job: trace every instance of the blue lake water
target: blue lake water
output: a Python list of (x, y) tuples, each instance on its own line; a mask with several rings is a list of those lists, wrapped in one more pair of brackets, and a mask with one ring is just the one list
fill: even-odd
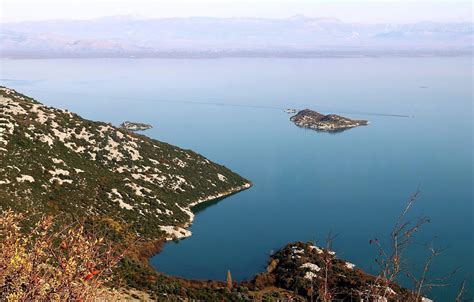
[[(472, 284), (474, 247), (473, 228), (473, 131), (472, 58), (352, 58), (348, 59), (227, 59), (205, 60), (113, 59), (67, 60), (1, 60), (0, 82), (36, 98), (46, 104), (69, 109), (89, 119), (107, 121), (118, 124), (126, 119), (153, 124), (154, 128), (145, 133), (151, 137), (194, 150), (250, 179), (255, 184), (251, 189), (232, 196), (199, 211), (191, 228), (193, 236), (178, 243), (169, 243), (151, 262), (160, 271), (173, 275), (199, 279), (224, 279), (228, 268), (236, 280), (249, 279), (264, 268), (269, 254), (291, 240), (315, 240), (321, 244), (330, 230), (338, 234), (334, 244), (338, 255), (369, 271), (374, 271), (375, 248), (368, 243), (374, 237), (387, 238), (394, 222), (409, 197), (419, 186), (421, 194), (411, 216), (428, 215), (432, 223), (423, 227), (417, 238), (419, 242), (432, 242), (447, 249), (434, 263), (433, 274), (442, 275), (461, 265), (462, 269), (452, 281), (455, 286), (435, 290), (429, 295), (441, 301), (452, 300), (461, 280), (467, 278)], [(335, 134), (320, 133), (295, 127), (282, 108), (309, 108), (327, 113), (339, 113), (354, 118), (370, 120), (370, 125)], [(411, 252), (410, 265), (420, 266), (427, 255), (420, 247)], [(409, 117), (382, 116), (378, 114), (405, 115)]]

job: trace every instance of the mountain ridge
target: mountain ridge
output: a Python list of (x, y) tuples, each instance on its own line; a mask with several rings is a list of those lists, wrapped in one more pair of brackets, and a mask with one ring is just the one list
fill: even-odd
[[(428, 54), (447, 52), (454, 54), (468, 54), (472, 49), (472, 39), (474, 32), (474, 23), (461, 22), (455, 23), (432, 22), (428, 21), (403, 24), (371, 24), (349, 23), (333, 18), (314, 18), (299, 16), (282, 19), (254, 18), (219, 18), (203, 17), (181, 18), (141, 18), (124, 16), (119, 18), (109, 17), (87, 20), (64, 20), (6, 23), (2, 23), (0, 34), (2, 48), (1, 57), (49, 57), (101, 57), (152, 57), (201, 56), (205, 57), (220, 56), (303, 56), (302, 52), (309, 52), (311, 56), (321, 56), (323, 52), (346, 55), (371, 55), (374, 51), (380, 55)], [(348, 50), (354, 50), (357, 54), (343, 54)]]

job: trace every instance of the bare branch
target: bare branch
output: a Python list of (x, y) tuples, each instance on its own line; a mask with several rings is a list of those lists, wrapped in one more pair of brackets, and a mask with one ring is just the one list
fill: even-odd
[(465, 290), (465, 282), (466, 284), (465, 279), (461, 284), (461, 285), (456, 297), (455, 302), (460, 302), (462, 301)]

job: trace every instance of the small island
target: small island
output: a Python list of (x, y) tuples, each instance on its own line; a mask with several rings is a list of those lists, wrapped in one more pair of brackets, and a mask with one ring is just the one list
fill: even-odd
[(295, 115), (290, 118), (298, 127), (314, 129), (320, 131), (340, 131), (355, 127), (364, 125), (368, 125), (369, 122), (366, 120), (353, 120), (348, 118), (333, 114), (325, 115), (315, 111), (309, 109), (305, 109), (300, 111)]
[(142, 131), (147, 130), (153, 128), (152, 125), (147, 124), (143, 123), (139, 123), (135, 122), (126, 121), (121, 124), (120, 123), (120, 128), (121, 128), (128, 131)]

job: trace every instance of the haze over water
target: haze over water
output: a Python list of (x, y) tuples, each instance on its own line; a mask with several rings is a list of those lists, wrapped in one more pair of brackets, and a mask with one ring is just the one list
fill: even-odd
[[(236, 280), (248, 279), (265, 269), (269, 254), (292, 240), (315, 240), (322, 246), (329, 231), (339, 234), (334, 243), (338, 256), (368, 271), (375, 270), (376, 249), (368, 243), (373, 238), (388, 238), (391, 228), (410, 195), (420, 186), (421, 194), (411, 216), (427, 215), (432, 222), (421, 229), (417, 241), (447, 248), (434, 264), (436, 275), (448, 273), (459, 265), (463, 269), (453, 281), (454, 287), (435, 290), (429, 296), (439, 301), (452, 300), (461, 280), (467, 277), (472, 283), (473, 267), (473, 185), (472, 58), (453, 58), (249, 59), (187, 60), (132, 59), (48, 60), (1, 60), (1, 84), (14, 88), (48, 105), (68, 109), (90, 119), (112, 122), (115, 126), (125, 120), (149, 123), (155, 126), (144, 134), (198, 152), (212, 160), (225, 165), (253, 182), (253, 187), (200, 210), (191, 228), (193, 236), (178, 243), (167, 243), (162, 253), (152, 259), (152, 264), (160, 271), (173, 275), (201, 279), (224, 279), (228, 268)], [(369, 120), (372, 124), (335, 134), (322, 133), (296, 128), (283, 108), (312, 109), (325, 113), (337, 113), (353, 118)], [(416, 248), (411, 259), (412, 264), (421, 267), (427, 255), (423, 248)]]

